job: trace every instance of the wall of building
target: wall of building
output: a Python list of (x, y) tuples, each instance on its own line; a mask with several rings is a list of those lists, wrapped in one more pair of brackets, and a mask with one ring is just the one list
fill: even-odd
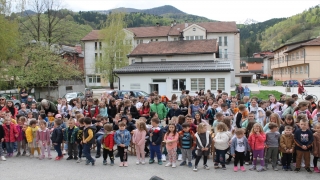
[[(117, 74), (120, 78), (120, 89), (125, 90), (142, 90), (150, 94), (151, 90), (150, 84), (158, 84), (152, 80), (159, 79), (165, 79), (166, 89), (166, 95), (171, 98), (172, 94), (181, 95), (181, 91), (174, 91), (172, 85), (173, 87), (173, 79), (186, 79), (186, 89), (191, 90), (191, 78), (205, 78), (205, 90), (210, 89), (215, 93), (216, 93), (217, 88), (211, 88), (211, 78), (225, 78), (225, 87), (224, 92), (230, 93), (231, 89), (231, 72), (217, 72), (209, 73), (155, 73), (149, 74), (151, 73), (145, 74)], [(191, 91), (190, 94), (194, 94), (196, 91)], [(135, 89), (130, 88), (135, 86)]]
[(129, 64), (132, 64), (132, 62), (142, 62), (140, 61), (147, 62), (152, 62), (167, 61), (165, 62), (172, 61), (199, 61), (212, 60), (214, 59), (214, 55), (212, 54), (199, 54), (197, 55), (183, 55), (165, 56), (144, 56), (141, 60), (141, 57), (130, 57), (129, 60)]

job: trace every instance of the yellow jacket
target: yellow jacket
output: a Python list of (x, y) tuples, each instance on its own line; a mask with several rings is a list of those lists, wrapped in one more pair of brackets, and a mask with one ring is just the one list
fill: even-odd
[[(33, 139), (36, 137), (33, 137), (32, 131), (32, 127), (29, 126), (26, 130), (25, 134), (26, 132), (26, 138), (28, 143), (33, 142)], [(36, 131), (40, 128), (38, 126), (35, 127)]]

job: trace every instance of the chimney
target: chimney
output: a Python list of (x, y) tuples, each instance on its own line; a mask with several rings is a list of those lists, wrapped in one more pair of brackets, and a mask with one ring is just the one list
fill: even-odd
[(185, 23), (185, 28), (189, 27), (188, 26), (187, 20)]
[(161, 25), (158, 23), (156, 23), (156, 26), (159, 27)]
[(182, 41), (184, 40), (183, 32), (181, 31), (180, 33), (179, 40)]

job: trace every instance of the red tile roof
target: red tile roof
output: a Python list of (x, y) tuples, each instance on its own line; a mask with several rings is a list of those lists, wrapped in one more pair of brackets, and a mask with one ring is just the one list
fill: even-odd
[(164, 41), (152, 42), (143, 44), (139, 44), (131, 53), (129, 56), (132, 57), (138, 56), (159, 55), (167, 55), (188, 54), (205, 54), (218, 53), (217, 39), (209, 39), (211, 40), (207, 40), (177, 41)]
[(99, 34), (100, 30), (92, 30), (91, 32), (87, 34), (84, 38), (81, 39), (81, 41), (84, 41), (97, 40), (99, 39)]
[(302, 46), (320, 46), (320, 37), (317, 38), (302, 44)]
[(154, 26), (150, 27), (143, 27), (127, 28), (127, 30), (132, 31), (130, 32), (134, 33), (135, 37), (167, 37), (169, 32), (171, 28), (170, 26)]
[[(205, 22), (201, 23), (188, 23), (188, 27), (194, 24), (195, 24), (201, 27), (205, 28), (208, 33), (222, 33), (224, 32), (229, 33), (238, 32), (238, 30), (235, 22)], [(185, 28), (185, 24), (178, 24), (174, 26), (170, 29), (169, 35), (179, 35), (179, 32), (184, 30)]]

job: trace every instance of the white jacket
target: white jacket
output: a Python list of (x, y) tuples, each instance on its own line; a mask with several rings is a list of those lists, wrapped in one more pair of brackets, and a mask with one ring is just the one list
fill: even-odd
[(219, 150), (226, 150), (229, 146), (229, 141), (232, 135), (230, 132), (220, 132), (216, 133), (216, 134), (214, 138), (215, 143), (214, 144), (215, 148)]

